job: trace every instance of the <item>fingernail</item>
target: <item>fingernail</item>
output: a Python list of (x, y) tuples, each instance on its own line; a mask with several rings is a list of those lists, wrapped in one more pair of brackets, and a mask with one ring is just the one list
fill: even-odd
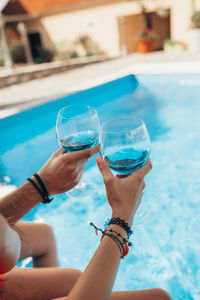
[(100, 156), (99, 155), (96, 159), (98, 163), (102, 163), (103, 161), (102, 157)]

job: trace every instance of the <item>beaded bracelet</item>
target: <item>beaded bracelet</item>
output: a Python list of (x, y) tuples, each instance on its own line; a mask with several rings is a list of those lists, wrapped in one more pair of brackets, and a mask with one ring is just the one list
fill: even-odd
[(105, 223), (104, 228), (107, 229), (109, 225), (113, 224), (116, 225), (120, 226), (122, 228), (126, 231), (127, 235), (127, 239), (131, 238), (130, 237), (133, 233), (133, 232), (129, 226), (128, 223), (118, 217), (116, 218), (114, 217), (109, 220), (109, 218)]

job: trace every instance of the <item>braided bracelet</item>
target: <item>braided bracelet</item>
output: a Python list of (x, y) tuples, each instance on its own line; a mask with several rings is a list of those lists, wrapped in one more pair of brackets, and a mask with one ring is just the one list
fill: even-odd
[(129, 226), (128, 223), (118, 217), (116, 218), (114, 217), (109, 220), (105, 222), (104, 228), (107, 229), (109, 225), (113, 224), (116, 225), (120, 226), (122, 228), (126, 231), (127, 235), (127, 239), (131, 238), (130, 237), (133, 233), (133, 232)]
[(103, 232), (111, 232), (112, 234), (112, 232), (116, 234), (117, 234), (117, 236), (121, 238), (124, 244), (126, 243), (129, 245), (127, 246), (132, 246), (132, 243), (131, 242), (127, 242), (129, 241), (123, 237), (120, 233), (112, 229), (107, 229)]
[(106, 236), (107, 236), (111, 238), (115, 241), (119, 248), (121, 254), (120, 258), (123, 258), (125, 253), (125, 248), (122, 241), (115, 235), (111, 233), (108, 233), (104, 232), (101, 238), (101, 241), (105, 235)]
[[(91, 226), (95, 228), (95, 232), (97, 236), (99, 230), (102, 234), (101, 240), (106, 235), (110, 237), (117, 243), (120, 250), (121, 256), (121, 258), (124, 258), (129, 252), (129, 246), (132, 246), (132, 243), (125, 239), (121, 234), (117, 232), (112, 229), (101, 230), (103, 229), (96, 227), (91, 221), (90, 226)], [(121, 241), (119, 237), (121, 237), (122, 240)], [(113, 232), (117, 234), (116, 235), (114, 234), (113, 233)]]

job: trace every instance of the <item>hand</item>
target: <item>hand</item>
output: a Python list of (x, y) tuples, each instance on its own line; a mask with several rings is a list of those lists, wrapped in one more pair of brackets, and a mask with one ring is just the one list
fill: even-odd
[(101, 157), (97, 157), (97, 163), (105, 184), (107, 196), (108, 201), (112, 209), (113, 217), (119, 217), (127, 221), (131, 227), (133, 218), (140, 204), (143, 193), (143, 189), (145, 188), (144, 176), (150, 171), (152, 167), (151, 160), (149, 159), (143, 168), (136, 171), (127, 177), (123, 178), (115, 178), (112, 173), (108, 165)]
[(48, 191), (50, 195), (62, 193), (74, 187), (79, 181), (82, 175), (83, 170), (86, 162), (87, 162), (88, 158), (96, 154), (99, 150), (99, 146), (95, 146), (95, 147), (85, 150), (68, 153), (64, 152), (64, 148), (61, 148), (54, 153), (38, 173), (38, 174), (44, 182)]

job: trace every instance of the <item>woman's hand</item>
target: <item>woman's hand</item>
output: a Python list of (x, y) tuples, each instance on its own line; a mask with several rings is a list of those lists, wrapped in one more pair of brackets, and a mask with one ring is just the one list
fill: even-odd
[(64, 148), (61, 148), (54, 153), (38, 173), (38, 174), (44, 182), (50, 195), (55, 194), (59, 194), (64, 192), (74, 187), (79, 181), (82, 175), (85, 164), (89, 158), (95, 154), (99, 151), (99, 146), (95, 146), (95, 147), (85, 150), (68, 153), (64, 152)]
[(105, 184), (108, 201), (112, 209), (113, 217), (119, 217), (127, 221), (131, 227), (133, 219), (141, 200), (145, 186), (144, 178), (146, 174), (150, 171), (152, 167), (151, 160), (149, 159), (143, 168), (136, 171), (130, 175), (124, 178), (118, 178), (114, 177), (107, 163), (100, 157), (97, 158), (97, 163)]

